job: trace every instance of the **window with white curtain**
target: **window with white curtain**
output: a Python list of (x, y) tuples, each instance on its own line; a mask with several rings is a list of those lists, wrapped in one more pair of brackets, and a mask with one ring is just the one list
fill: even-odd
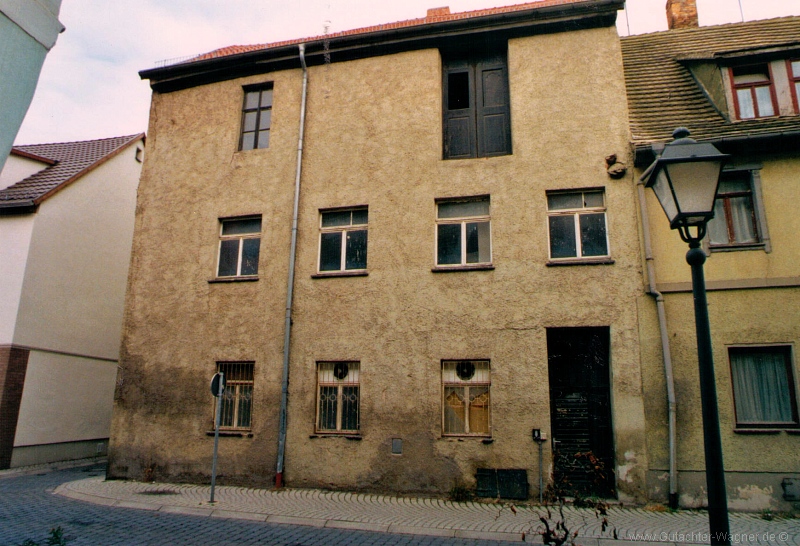
[(490, 421), (490, 362), (486, 360), (455, 360), (442, 362), (443, 404), (443, 435), (462, 435), (491, 436)]
[(737, 427), (798, 427), (798, 418), (794, 379), (790, 346), (766, 346), (762, 347), (729, 347), (729, 353)]
[(714, 217), (708, 224), (708, 233), (711, 248), (761, 245), (763, 241), (758, 211), (754, 200), (753, 181), (753, 175), (750, 170), (723, 172), (721, 176), (715, 204)]
[(317, 362), (318, 379), (317, 386), (317, 409), (316, 430), (320, 433), (343, 433), (358, 434), (360, 427), (359, 403), (360, 399), (359, 373), (360, 363), (351, 361), (337, 361), (333, 362)]

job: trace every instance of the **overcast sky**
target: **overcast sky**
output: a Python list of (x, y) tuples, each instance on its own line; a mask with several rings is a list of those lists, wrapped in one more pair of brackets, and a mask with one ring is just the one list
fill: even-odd
[[(409, 19), (424, 17), (428, 8), (449, 5), (452, 13), (522, 3), (523, 0), (73, 0), (63, 0), (59, 19), (67, 28), (46, 58), (34, 99), (17, 137), (16, 144), (27, 144), (84, 140), (146, 132), (150, 98), (148, 82), (140, 80), (138, 71), (155, 66), (157, 61), (194, 55), (230, 45), (262, 43), (321, 35), (327, 19), (332, 32)], [(697, 0), (700, 26), (741, 21), (740, 4), (745, 20), (800, 14), (800, 0)], [(619, 12), (617, 25), (620, 35), (635, 34), (666, 30), (665, 0), (627, 0), (627, 12)]]

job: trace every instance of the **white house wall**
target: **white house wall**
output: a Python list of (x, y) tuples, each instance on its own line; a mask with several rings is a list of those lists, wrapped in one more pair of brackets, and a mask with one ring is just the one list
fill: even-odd
[(13, 339), (28, 255), (34, 223), (34, 214), (14, 216), (0, 216), (0, 345), (8, 345), (12, 343)]
[(0, 173), (0, 189), (4, 189), (46, 168), (48, 165), (40, 161), (33, 160), (28, 158), (11, 155), (8, 158), (5, 165)]
[(135, 160), (137, 146), (130, 147), (42, 203), (36, 216), (14, 340), (16, 345), (77, 355), (116, 360), (118, 356), (123, 307), (133, 228), (136, 192), (141, 164)]

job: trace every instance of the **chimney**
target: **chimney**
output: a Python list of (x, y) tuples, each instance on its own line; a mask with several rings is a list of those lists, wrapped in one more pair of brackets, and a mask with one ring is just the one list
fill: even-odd
[(444, 6), (446, 7), (431, 8), (427, 10), (427, 14), (426, 19), (431, 20), (436, 20), (446, 16), (450, 15), (450, 11), (449, 6)]
[(667, 0), (666, 7), (666, 13), (668, 24), (670, 30), (674, 29), (699, 28), (696, 0)]

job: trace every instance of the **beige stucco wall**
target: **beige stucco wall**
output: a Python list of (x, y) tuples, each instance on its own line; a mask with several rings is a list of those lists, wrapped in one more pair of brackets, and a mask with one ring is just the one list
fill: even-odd
[(134, 144), (43, 202), (36, 213), (14, 337), (14, 344), (79, 355), (116, 360), (118, 355), (125, 287), (130, 256), (137, 183), (141, 166), (134, 158), (136, 146)]
[[(758, 510), (769, 508), (775, 510), (790, 509), (782, 499), (781, 480), (785, 477), (797, 477), (800, 473), (800, 461), (797, 457), (800, 436), (784, 431), (765, 434), (744, 434), (736, 431), (728, 347), (734, 345), (787, 344), (793, 346), (795, 395), (799, 392), (796, 347), (800, 337), (800, 278), (797, 274), (800, 243), (794, 235), (800, 227), (800, 222), (791, 205), (795, 189), (794, 184), (800, 160), (785, 156), (736, 158), (739, 163), (763, 164), (760, 174), (765, 214), (771, 240), (771, 253), (762, 249), (711, 253), (705, 265), (706, 284), (711, 288), (714, 283), (759, 285), (763, 288), (720, 290), (709, 290), (708, 298), (721, 432), (730, 506), (735, 509)], [(682, 504), (696, 507), (705, 502), (704, 459), (693, 301), (690, 292), (665, 293), (666, 316), (674, 365), (677, 412), (679, 491)], [(648, 482), (651, 496), (663, 499), (667, 490), (666, 472), (667, 467), (666, 390), (663, 370), (655, 359), (642, 360), (657, 364), (651, 367), (643, 365), (644, 390), (654, 395), (645, 398), (651, 471)], [(647, 190), (647, 204), (651, 220), (657, 281), (659, 285), (681, 283), (688, 290), (691, 285), (690, 267), (685, 261), (686, 246), (675, 232), (670, 232), (665, 216), (651, 191)], [(641, 323), (643, 354), (660, 355), (660, 343), (652, 327), (645, 329)], [(776, 284), (788, 285), (784, 287), (767, 288)], [(644, 301), (642, 307), (653, 305)]]
[(22, 215), (0, 216), (0, 271), (0, 276), (3, 280), (0, 292), (0, 344), (11, 344), (14, 337), (17, 315), (19, 308), (26, 265), (34, 223), (34, 215)]
[[(484, 159), (442, 161), (441, 63), (437, 49), (311, 67), (298, 236), (285, 477), (288, 484), (356, 489), (445, 492), (458, 483), (472, 485), (477, 467), (526, 468), (533, 485), (538, 464), (529, 429), (550, 430), (546, 327), (610, 326), (611, 339), (612, 409), (621, 498), (642, 499), (647, 465), (636, 305), (643, 292), (633, 185), (627, 180), (611, 181), (603, 159), (614, 152), (627, 163), (627, 111), (616, 30), (608, 28), (512, 39), (508, 47), (513, 155)], [(302, 71), (291, 70), (153, 96), (146, 163), (141, 182), (111, 444), (110, 476), (200, 479), (210, 470), (212, 400), (207, 385), (219, 360), (255, 360), (253, 436), (220, 440), (220, 470), (223, 480), (269, 484), (274, 476), (284, 310)], [(546, 189), (604, 187), (613, 265), (547, 267)], [(494, 271), (433, 273), (436, 198), (490, 194)], [(441, 359), (491, 358), (492, 444), (473, 438), (441, 437)], [(317, 266), (319, 209), (358, 205), (369, 206), (368, 277), (312, 278)], [(361, 440), (314, 436), (316, 361), (359, 360), (361, 379)], [(220, 217), (263, 214), (259, 281), (244, 283), (213, 283)], [(270, 149), (237, 153), (243, 84), (275, 82)], [(389, 456), (392, 437), (404, 439), (402, 456)]]
[(4, 189), (46, 168), (48, 165), (42, 162), (23, 157), (13, 155), (9, 155), (8, 159), (0, 172), (0, 189)]

